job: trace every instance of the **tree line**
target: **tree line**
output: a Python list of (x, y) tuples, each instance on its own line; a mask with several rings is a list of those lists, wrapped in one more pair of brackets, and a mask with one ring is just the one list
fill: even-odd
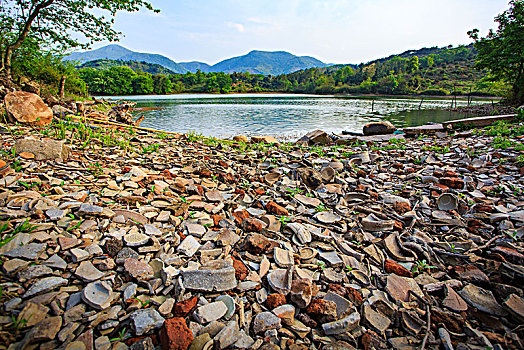
[(342, 65), (323, 68), (313, 68), (289, 74), (274, 76), (266, 76), (259, 74), (244, 73), (202, 72), (179, 74), (151, 74), (123, 66), (116, 66), (105, 69), (83, 68), (79, 70), (80, 77), (87, 85), (89, 93), (103, 95), (153, 94), (188, 93), (224, 93), (271, 92), (333, 94), (410, 94), (441, 95), (474, 93), (485, 95), (499, 95), (505, 86), (499, 82), (491, 82), (483, 79), (484, 73), (473, 68), (476, 55), (473, 45), (468, 46), (424, 49), (398, 56), (394, 56), (359, 65)]

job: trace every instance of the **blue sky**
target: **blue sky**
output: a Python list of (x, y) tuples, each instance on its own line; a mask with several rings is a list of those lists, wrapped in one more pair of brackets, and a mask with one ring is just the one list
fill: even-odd
[[(478, 27), (483, 35), (491, 28), (495, 28), (494, 16), (508, 8), (508, 0), (257, 0), (188, 0), (184, 1), (152, 0), (153, 6), (162, 10), (159, 15), (146, 11), (117, 14), (115, 28), (125, 34), (119, 44), (136, 51), (163, 54), (178, 62), (195, 60), (213, 64), (223, 59), (245, 54), (253, 49), (272, 51), (285, 50), (297, 55), (310, 55), (328, 63), (360, 63), (408, 50), (424, 47), (466, 44), (471, 42), (465, 32)], [(95, 44), (95, 49), (108, 43), (104, 42)]]

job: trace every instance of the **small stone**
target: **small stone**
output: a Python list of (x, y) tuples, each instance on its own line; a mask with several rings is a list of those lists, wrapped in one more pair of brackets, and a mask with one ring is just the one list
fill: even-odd
[(123, 236), (123, 239), (126, 245), (131, 247), (135, 247), (142, 246), (148, 243), (150, 239), (150, 236), (140, 233), (131, 233)]
[(272, 312), (282, 320), (285, 324), (290, 325), (294, 320), (295, 312), (296, 310), (294, 306), (289, 304), (285, 304), (285, 305), (280, 306), (272, 310)]
[(186, 322), (184, 318), (177, 317), (166, 320), (163, 327), (160, 332), (160, 339), (163, 349), (176, 350), (187, 350), (193, 341), (193, 335), (191, 331), (187, 326)]
[(263, 235), (256, 233), (248, 234), (242, 243), (242, 249), (247, 251), (253, 254), (266, 254), (271, 252), (275, 246), (278, 246), (278, 243), (271, 241)]
[(66, 212), (65, 210), (55, 209), (50, 209), (46, 211), (46, 214), (51, 221), (57, 221), (61, 219), (65, 216)]
[(115, 262), (120, 265), (124, 264), (126, 260), (131, 258), (137, 260), (141, 257), (140, 256), (137, 252), (130, 248), (126, 247), (125, 247), (120, 250), (116, 256)]
[(175, 303), (175, 299), (171, 298), (169, 298), (161, 304), (158, 309), (159, 313), (164, 317), (170, 314), (172, 310)]
[(312, 295), (313, 293), (311, 280), (307, 279), (297, 279), (293, 280), (291, 287), (290, 296), (292, 302), (296, 304), (300, 308), (304, 308), (308, 306), (311, 301)]
[(134, 259), (130, 258), (125, 261), (124, 264), (125, 271), (130, 274), (133, 278), (141, 280), (147, 280), (153, 278), (154, 274), (153, 269), (150, 265), (144, 262)]
[(268, 309), (272, 310), (282, 305), (286, 304), (286, 299), (285, 295), (278, 293), (273, 293), (268, 295), (267, 296), (266, 301), (266, 305)]
[(136, 295), (137, 285), (138, 284), (132, 283), (131, 283), (127, 285), (123, 291), (123, 295), (124, 301), (127, 301), (134, 297)]
[(274, 214), (278, 216), (288, 216), (289, 214), (288, 210), (272, 201), (270, 201), (266, 204), (266, 208), (269, 213)]
[(59, 277), (48, 277), (39, 280), (33, 284), (31, 286), (26, 292), (23, 296), (24, 299), (37, 295), (50, 291), (56, 288), (67, 284), (69, 280)]
[(307, 308), (306, 312), (321, 323), (334, 321), (337, 317), (337, 306), (335, 302), (329, 300), (317, 299), (313, 299)]
[(99, 279), (102, 278), (105, 274), (97, 269), (90, 261), (82, 261), (76, 270), (75, 275), (87, 282), (91, 282)]
[(44, 260), (43, 264), (51, 268), (57, 269), (64, 270), (67, 268), (67, 262), (59, 256), (55, 254), (50, 257), (45, 261)]
[(172, 311), (175, 316), (182, 317), (186, 317), (196, 306), (198, 302), (198, 298), (195, 296), (193, 297), (188, 299), (177, 303), (174, 305)]
[(82, 249), (76, 248), (70, 250), (73, 262), (79, 262), (88, 259), (90, 255), (89, 254), (88, 252)]
[(237, 320), (233, 320), (228, 322), (226, 326), (218, 333), (214, 339), (216, 346), (219, 350), (225, 349), (237, 342), (240, 334), (240, 331)]
[(68, 250), (82, 243), (82, 240), (78, 239), (79, 238), (65, 237), (58, 237), (58, 240), (61, 250)]
[(178, 251), (185, 255), (189, 257), (192, 257), (198, 250), (201, 246), (199, 242), (192, 236), (187, 236), (178, 247), (177, 250)]
[(265, 333), (267, 330), (275, 329), (277, 330), (281, 328), (281, 319), (272, 313), (270, 312), (259, 312), (255, 317), (253, 323), (253, 330), (255, 334)]
[(396, 129), (396, 128), (391, 122), (387, 121), (384, 121), (380, 122), (374, 122), (366, 124), (363, 128), (363, 131), (364, 135), (368, 136), (373, 135), (379, 135), (392, 134)]
[(82, 299), (88, 304), (94, 308), (100, 310), (107, 309), (105, 308), (109, 307), (112, 299), (112, 290), (110, 286), (105, 282), (91, 282), (85, 286), (82, 292)]
[(11, 275), (28, 266), (30, 263), (27, 261), (19, 259), (12, 259), (5, 261), (2, 266), (2, 268), (6, 274)]
[(136, 335), (139, 336), (143, 335), (149, 332), (154, 329), (158, 329), (164, 325), (164, 318), (154, 309), (146, 308), (148, 309), (140, 309), (135, 311), (130, 315)]
[(94, 343), (95, 345), (95, 349), (98, 350), (110, 350), (111, 348), (111, 342), (107, 336), (103, 336), (97, 338)]

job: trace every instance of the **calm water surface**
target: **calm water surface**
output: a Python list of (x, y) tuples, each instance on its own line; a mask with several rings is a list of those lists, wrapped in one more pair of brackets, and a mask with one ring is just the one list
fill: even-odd
[[(373, 103), (372, 98), (328, 96), (277, 94), (244, 94), (222, 95), (186, 94), (179, 95), (129, 96), (109, 98), (127, 100), (137, 102), (137, 107), (161, 107), (161, 109), (142, 112), (146, 117), (140, 126), (167, 131), (182, 132), (194, 132), (208, 136), (225, 137), (239, 134), (256, 135), (271, 135), (283, 138), (300, 136), (310, 131), (318, 129), (339, 134), (343, 131), (361, 132), (363, 125), (372, 121), (388, 120), (398, 127), (423, 125), (429, 122), (440, 122), (468, 117), (464, 114), (451, 112), (436, 109), (451, 105), (451, 99), (425, 99), (419, 109), (420, 99), (394, 98), (375, 98)], [(467, 101), (458, 101), (458, 106), (467, 105)], [(480, 100), (473, 103), (487, 103)]]

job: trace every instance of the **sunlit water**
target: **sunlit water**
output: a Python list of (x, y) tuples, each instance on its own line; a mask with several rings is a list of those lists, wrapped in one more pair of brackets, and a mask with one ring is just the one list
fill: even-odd
[[(467, 115), (437, 109), (451, 106), (451, 99), (424, 99), (422, 105), (420, 98), (415, 99), (378, 97), (366, 98), (308, 95), (272, 94), (241, 94), (225, 95), (185, 94), (180, 95), (127, 96), (110, 98), (137, 102), (137, 107), (162, 107), (157, 110), (144, 111), (145, 119), (140, 126), (144, 127), (175, 132), (193, 132), (207, 136), (226, 137), (239, 134), (254, 135), (271, 135), (282, 138), (300, 136), (310, 131), (318, 129), (339, 134), (343, 131), (361, 132), (364, 125), (372, 121), (388, 120), (398, 127), (423, 125), (429, 122), (438, 123), (449, 120), (467, 117)], [(458, 100), (458, 106), (465, 106), (468, 102)], [(472, 103), (486, 103), (486, 101), (475, 101)]]

